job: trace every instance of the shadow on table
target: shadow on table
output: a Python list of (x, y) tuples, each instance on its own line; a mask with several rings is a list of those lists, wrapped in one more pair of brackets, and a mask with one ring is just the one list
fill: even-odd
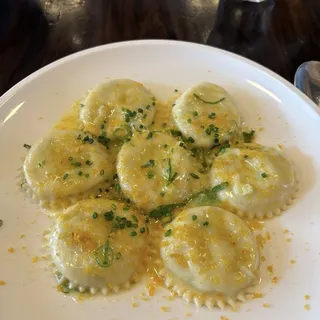
[(2, 94), (17, 82), (42, 66), (42, 62), (44, 55), (45, 46), (48, 36), (48, 23), (45, 14), (37, 1), (33, 0), (1, 0), (0, 3), (0, 95)]

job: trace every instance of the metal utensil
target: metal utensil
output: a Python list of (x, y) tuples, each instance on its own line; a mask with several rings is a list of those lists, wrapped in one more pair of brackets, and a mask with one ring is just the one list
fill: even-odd
[(300, 65), (295, 74), (294, 85), (316, 103), (320, 108), (320, 62), (314, 61), (310, 61), (304, 63)]

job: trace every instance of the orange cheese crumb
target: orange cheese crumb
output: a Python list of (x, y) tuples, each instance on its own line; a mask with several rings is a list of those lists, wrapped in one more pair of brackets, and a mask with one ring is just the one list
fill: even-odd
[(261, 261), (264, 261), (262, 262), (266, 261), (266, 260), (265, 256), (261, 256)]
[(289, 238), (285, 240), (290, 243), (291, 241), (292, 243), (292, 239)]
[(279, 277), (273, 277), (272, 279), (272, 283), (275, 284), (277, 284), (279, 279), (277, 278)]
[(306, 295), (304, 296), (305, 300), (310, 300), (310, 296), (308, 295)]
[(289, 231), (290, 230), (286, 229), (282, 232), (285, 234), (289, 233)]
[(14, 252), (14, 248), (10, 247), (8, 250), (8, 252), (13, 253)]
[(297, 262), (294, 260), (290, 260), (290, 264), (295, 264)]
[(168, 312), (169, 311), (169, 307), (163, 306), (161, 306), (160, 309), (164, 312)]
[(263, 294), (262, 296), (262, 293), (253, 293), (253, 298), (255, 299), (262, 298)]
[(147, 287), (147, 291), (149, 296), (154, 296), (156, 288), (154, 284), (148, 284)]
[(305, 310), (309, 311), (311, 307), (310, 306), (309, 304), (306, 304), (304, 307)]
[(0, 281), (0, 286), (2, 286), (6, 284), (5, 281), (1, 280)]
[(39, 258), (38, 256), (34, 256), (32, 259), (32, 263), (34, 263), (38, 262)]
[(273, 269), (273, 265), (269, 265), (268, 264), (267, 269), (270, 275), (272, 275), (274, 271)]
[(187, 312), (186, 315), (187, 317), (191, 317), (192, 314), (189, 312)]
[(228, 320), (230, 319), (224, 316), (220, 316), (220, 320)]
[(21, 239), (25, 237), (25, 234), (21, 234), (20, 236), (20, 240)]
[(265, 308), (270, 308), (270, 304), (266, 303), (264, 303), (263, 306)]
[(138, 304), (134, 302), (133, 304), (132, 302), (132, 307), (134, 308), (138, 306)]

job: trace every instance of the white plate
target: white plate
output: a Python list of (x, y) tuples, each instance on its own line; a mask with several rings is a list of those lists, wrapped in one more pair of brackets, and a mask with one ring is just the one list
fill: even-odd
[[(272, 72), (250, 61), (230, 53), (213, 48), (189, 43), (166, 41), (134, 41), (98, 47), (66, 57), (34, 73), (7, 92), (0, 100), (0, 217), (5, 223), (0, 229), (0, 279), (5, 281), (6, 285), (0, 287), (0, 320), (27, 319), (69, 319), (86, 320), (93, 317), (98, 319), (189, 319), (187, 313), (202, 319), (219, 319), (222, 315), (232, 320), (249, 319), (320, 319), (320, 194), (320, 118), (315, 105), (290, 84)], [(171, 302), (162, 297), (167, 294), (166, 290), (158, 290), (156, 296), (146, 302), (138, 299), (138, 307), (133, 308), (131, 298), (143, 291), (144, 285), (137, 286), (132, 291), (105, 298), (99, 297), (78, 303), (56, 291), (55, 279), (45, 268), (46, 262), (32, 263), (32, 257), (42, 255), (42, 234), (49, 221), (39, 210), (26, 199), (17, 186), (16, 175), (26, 151), (23, 147), (24, 143), (31, 144), (48, 131), (75, 99), (81, 97), (87, 90), (107, 77), (114, 78), (128, 77), (143, 82), (160, 97), (171, 96), (175, 87), (182, 90), (199, 81), (215, 82), (229, 90), (248, 125), (254, 128), (265, 127), (258, 135), (259, 142), (268, 145), (282, 144), (286, 153), (294, 162), (300, 182), (299, 199), (284, 215), (267, 223), (271, 236), (271, 241), (268, 248), (270, 257), (275, 269), (274, 276), (279, 277), (279, 284), (273, 285), (268, 277), (263, 299), (255, 299), (242, 305), (238, 312), (201, 309), (187, 305), (179, 299)], [(169, 312), (162, 312), (161, 306), (171, 307)], [(14, 247), (15, 253), (8, 253), (8, 247)], [(306, 303), (311, 305), (310, 311), (305, 310)], [(304, 299), (306, 293), (312, 298), (308, 301)], [(263, 308), (264, 303), (270, 304), (270, 308)], [(284, 234), (283, 229), (288, 229), (291, 233)], [(287, 237), (293, 242), (286, 242)], [(291, 258), (296, 264), (290, 263)]]

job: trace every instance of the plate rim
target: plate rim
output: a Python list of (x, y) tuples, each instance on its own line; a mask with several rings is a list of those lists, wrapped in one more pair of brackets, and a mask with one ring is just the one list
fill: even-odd
[(238, 54), (216, 47), (208, 45), (185, 41), (160, 39), (161, 40), (133, 40), (110, 43), (96, 46), (73, 53), (52, 62), (35, 71), (21, 80), (8, 90), (4, 94), (0, 96), (0, 108), (23, 87), (41, 75), (55, 68), (55, 67), (76, 59), (82, 56), (89, 55), (93, 53), (113, 48), (116, 48), (145, 45), (151, 45), (155, 46), (158, 45), (185, 46), (191, 48), (200, 48), (203, 50), (209, 50), (219, 52), (222, 54), (227, 55), (236, 60), (239, 60), (263, 72), (267, 76), (279, 82), (292, 92), (306, 104), (307, 104), (310, 111), (316, 116), (320, 116), (320, 109), (314, 102), (291, 83), (280, 75), (268, 68), (256, 62)]

